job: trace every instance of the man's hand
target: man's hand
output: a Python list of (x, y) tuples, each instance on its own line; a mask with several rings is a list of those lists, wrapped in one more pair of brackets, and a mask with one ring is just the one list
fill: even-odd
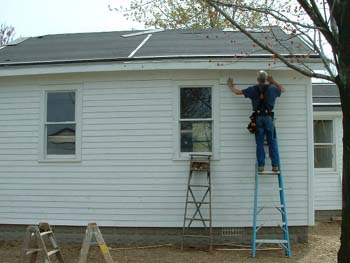
[(267, 79), (268, 82), (273, 85), (274, 84), (276, 83), (272, 76), (268, 76)]
[(234, 85), (233, 79), (229, 77), (227, 81), (227, 86), (230, 88), (234, 87), (235, 83)]
[(270, 85), (273, 85), (277, 87), (282, 93), (286, 91), (285, 90), (283, 86), (274, 80), (272, 76), (268, 76), (267, 78), (267, 82), (268, 81)]
[(239, 95), (243, 95), (242, 91), (235, 88), (235, 83), (234, 83), (232, 78), (228, 78), (227, 83), (227, 85), (234, 94)]

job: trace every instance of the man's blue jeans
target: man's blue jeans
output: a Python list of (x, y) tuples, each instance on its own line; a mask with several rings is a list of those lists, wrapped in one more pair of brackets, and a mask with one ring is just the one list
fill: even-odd
[(259, 168), (260, 167), (265, 165), (265, 159), (264, 140), (265, 134), (267, 140), (269, 149), (269, 153), (271, 161), (273, 167), (279, 167), (279, 160), (276, 137), (275, 134), (275, 129), (273, 120), (272, 116), (266, 115), (258, 115), (256, 118), (257, 131), (255, 135), (256, 141), (256, 154)]

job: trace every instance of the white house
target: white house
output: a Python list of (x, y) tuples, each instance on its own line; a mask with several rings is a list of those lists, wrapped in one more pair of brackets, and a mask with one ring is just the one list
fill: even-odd
[[(252, 227), (255, 160), (255, 139), (246, 129), (252, 107), (249, 100), (232, 94), (226, 86), (227, 77), (232, 76), (240, 89), (256, 83), (256, 70), (265, 69), (286, 88), (286, 92), (278, 99), (275, 110), (281, 160), (284, 176), (289, 226), (306, 226), (314, 224), (314, 188), (312, 104), (311, 80), (287, 68), (273, 59), (271, 55), (255, 46), (242, 33), (213, 30), (172, 30), (160, 32), (116, 32), (52, 35), (27, 38), (0, 49), (0, 218), (0, 224), (24, 225), (47, 221), (54, 225), (84, 226), (89, 222), (97, 222), (100, 226), (137, 227), (182, 227), (189, 164), (188, 156), (191, 151), (212, 153), (212, 173), (213, 227)], [(294, 46), (288, 46), (288, 40), (282, 45), (275, 43), (268, 32), (254, 32), (257, 37), (266, 39), (286, 55), (295, 47), (294, 54), (307, 54), (311, 51), (298, 39), (294, 40)], [(312, 55), (307, 59), (311, 66), (319, 67), (317, 56)], [(274, 199), (277, 193), (266, 189), (264, 200)], [(273, 226), (275, 214), (266, 214)], [(265, 185), (274, 185), (272, 178), (266, 178)], [(285, 36), (281, 30), (274, 28), (275, 34)], [(321, 206), (316, 195), (316, 207)]]
[(315, 183), (315, 207), (316, 213), (321, 217), (329, 217), (332, 215), (337, 215), (342, 208), (342, 198), (341, 194), (342, 184), (342, 164), (343, 148), (342, 140), (343, 136), (342, 121), (342, 115), (340, 103), (339, 92), (337, 88), (334, 84), (314, 83), (313, 88), (314, 129), (314, 155), (315, 175), (314, 179)]

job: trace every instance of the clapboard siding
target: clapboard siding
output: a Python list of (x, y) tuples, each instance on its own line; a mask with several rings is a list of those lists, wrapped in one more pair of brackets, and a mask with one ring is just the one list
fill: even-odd
[[(10, 85), (0, 84), (0, 224), (28, 224), (43, 221), (61, 225), (82, 225), (95, 220), (101, 225), (112, 226), (159, 227), (182, 227), (188, 168), (188, 161), (176, 159), (174, 152), (174, 131), (175, 117), (174, 90), (177, 86), (173, 80), (194, 80), (206, 84), (206, 80), (217, 80), (219, 92), (218, 108), (219, 156), (214, 158), (212, 167), (213, 183), (213, 226), (252, 226), (254, 182), (255, 148), (254, 137), (247, 132), (246, 127), (251, 107), (250, 100), (231, 94), (220, 76), (220, 72), (180, 72), (176, 73), (154, 73), (150, 75), (140, 72), (132, 77), (126, 72), (115, 75), (101, 74), (49, 77), (33, 80), (20, 79), (9, 79)], [(285, 84), (287, 91), (278, 101), (276, 107), (276, 124), (278, 131), (290, 225), (307, 225), (309, 221), (309, 191), (307, 133), (307, 106), (306, 87), (309, 83), (308, 79), (281, 71), (279, 81)], [(66, 88), (72, 84), (81, 86), (82, 104), (81, 161), (68, 163), (40, 162), (39, 158), (41, 93), (48, 87), (56, 84)], [(263, 178), (262, 183), (261, 201), (277, 201), (277, 178)], [(247, 87), (252, 73), (243, 72), (238, 74), (241, 78), (239, 88)], [(275, 211), (266, 211), (272, 225), (278, 218)], [(31, 80), (39, 85), (30, 84)]]
[[(0, 88), (0, 164), (1, 166), (11, 165), (11, 167), (25, 164), (37, 165), (39, 124), (39, 115), (40, 111), (39, 102), (39, 92), (32, 86), (24, 87), (19, 86), (15, 88), (3, 87)], [(7, 175), (10, 175), (12, 171), (8, 171)], [(6, 175), (3, 171), (1, 175), (2, 176)], [(2, 183), (6, 184), (6, 180)]]

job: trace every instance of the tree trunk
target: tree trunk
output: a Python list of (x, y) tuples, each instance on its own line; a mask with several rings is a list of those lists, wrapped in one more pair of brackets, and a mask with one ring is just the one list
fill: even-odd
[(338, 253), (338, 263), (350, 263), (350, 29), (350, 19), (348, 14), (345, 10), (349, 10), (350, 6), (349, 1), (342, 0), (343, 12), (339, 12), (338, 20), (339, 36), (339, 64), (337, 82), (339, 88), (341, 100), (343, 116), (343, 168), (342, 191), (342, 214), (341, 237), (341, 246)]
[(342, 214), (341, 237), (341, 246), (338, 253), (338, 263), (350, 263), (350, 226), (349, 228), (350, 222), (350, 84), (349, 80), (343, 88), (339, 87), (341, 94), (343, 117), (343, 168), (342, 191)]

